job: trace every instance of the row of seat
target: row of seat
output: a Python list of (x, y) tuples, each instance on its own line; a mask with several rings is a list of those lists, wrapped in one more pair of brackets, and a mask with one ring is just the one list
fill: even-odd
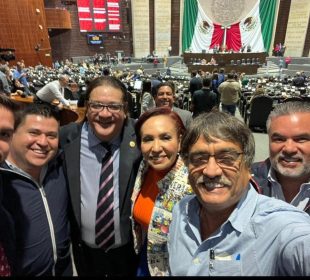
[[(270, 113), (273, 109), (275, 105), (279, 101), (267, 95), (260, 95), (253, 98), (251, 106), (250, 107), (249, 101), (251, 97), (251, 94), (245, 92), (239, 102), (239, 111), (245, 122), (251, 130), (255, 131), (259, 130), (260, 131), (267, 132), (266, 125), (267, 120)], [(293, 96), (281, 100), (281, 102), (298, 101), (305, 101), (301, 97)]]

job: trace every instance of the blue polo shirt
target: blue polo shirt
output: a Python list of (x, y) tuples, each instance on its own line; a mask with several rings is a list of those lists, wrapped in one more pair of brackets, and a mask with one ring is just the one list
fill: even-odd
[(185, 197), (174, 207), (168, 240), (170, 272), (174, 276), (296, 276), (310, 276), (310, 216), (288, 203), (258, 194), (250, 185), (247, 190), (226, 222), (206, 240), (201, 240), (199, 215), (200, 205), (195, 195)]

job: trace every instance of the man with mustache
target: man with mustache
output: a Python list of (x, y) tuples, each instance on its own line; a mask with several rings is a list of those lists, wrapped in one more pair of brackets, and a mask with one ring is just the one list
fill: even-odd
[(182, 141), (181, 148), (181, 154), (189, 171), (189, 182), (193, 189), (195, 195), (186, 196), (173, 208), (172, 222), (170, 226), (168, 242), (170, 274), (174, 276), (277, 276), (310, 275), (309, 251), (310, 233), (310, 217), (302, 211), (282, 201), (258, 194), (251, 181), (251, 175), (250, 168), (254, 157), (255, 145), (253, 136), (246, 124), (235, 117), (223, 112), (211, 112), (202, 114), (195, 118)]
[(262, 162), (257, 162), (252, 165), (252, 170), (255, 181), (262, 187), (261, 192), (268, 196), (283, 200), (310, 214), (310, 128), (309, 124), (310, 116), (310, 106), (309, 102), (288, 102), (277, 105), (270, 115), (267, 121), (267, 129), (269, 137), (269, 146), (270, 154), (269, 158)]

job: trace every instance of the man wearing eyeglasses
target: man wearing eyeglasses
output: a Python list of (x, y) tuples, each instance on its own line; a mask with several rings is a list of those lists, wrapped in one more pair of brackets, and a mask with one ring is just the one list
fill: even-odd
[[(60, 143), (64, 150), (73, 212), (72, 226), (73, 252), (78, 276), (135, 276), (137, 264), (133, 246), (130, 217), (130, 198), (141, 156), (136, 144), (136, 138), (134, 130), (134, 120), (127, 116), (127, 94), (125, 86), (117, 79), (111, 76), (104, 76), (94, 79), (89, 85), (86, 92), (86, 104), (87, 108), (85, 121), (79, 124), (75, 123), (62, 127), (60, 135)], [(111, 180), (113, 186), (105, 196), (101, 197), (101, 192), (110, 186)], [(98, 211), (111, 200), (108, 208), (98, 216)], [(111, 230), (110, 234), (98, 241), (107, 230)], [(111, 168), (110, 174), (105, 177), (105, 172)], [(108, 163), (105, 162), (106, 155), (110, 155)], [(103, 227), (98, 230), (99, 225)], [(110, 218), (105, 222), (105, 218)]]
[(303, 276), (310, 275), (309, 251), (310, 233), (310, 217), (302, 211), (282, 201), (258, 194), (250, 180), (251, 176), (250, 167), (254, 157), (255, 144), (253, 136), (247, 126), (235, 117), (223, 112), (212, 112), (199, 115), (193, 122), (182, 140), (181, 155), (189, 170), (189, 181), (195, 194), (184, 198), (174, 207), (169, 233), (168, 243), (170, 274), (174, 276), (296, 276)]

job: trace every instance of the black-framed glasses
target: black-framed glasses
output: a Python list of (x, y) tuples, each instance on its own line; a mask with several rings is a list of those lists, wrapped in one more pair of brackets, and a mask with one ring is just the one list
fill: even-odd
[(201, 153), (193, 154), (189, 155), (189, 163), (196, 167), (202, 166), (207, 164), (209, 161), (210, 157), (214, 157), (215, 160), (218, 166), (225, 168), (226, 167), (234, 167), (239, 158), (243, 153), (241, 152), (236, 152), (230, 151), (228, 152), (221, 152), (217, 154), (205, 154)]
[(106, 107), (108, 111), (112, 113), (118, 113), (123, 109), (124, 105), (122, 104), (104, 104), (99, 102), (95, 102), (89, 101), (88, 104), (89, 108), (94, 112), (100, 112), (105, 109)]

